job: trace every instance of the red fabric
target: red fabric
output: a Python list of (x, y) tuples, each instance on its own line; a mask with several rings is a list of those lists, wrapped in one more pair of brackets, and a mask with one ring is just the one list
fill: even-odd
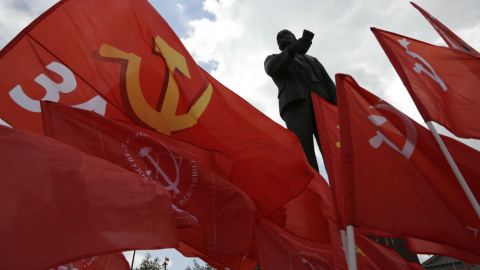
[(345, 229), (345, 212), (343, 184), (343, 178), (341, 170), (340, 145), (340, 135), (338, 115), (338, 110), (336, 106), (324, 100), (323, 98), (316, 94), (312, 93), (312, 100), (314, 108), (316, 122), (320, 140), (322, 143), (322, 147), (325, 164), (331, 188), (336, 211), (336, 220), (341, 228)]
[[(130, 266), (123, 253), (118, 253), (106, 254), (83, 259), (72, 263), (73, 270), (83, 270), (81, 269), (90, 270), (130, 270)], [(65, 270), (69, 269), (65, 266), (61, 266), (51, 269), (53, 270)]]
[(480, 264), (480, 255), (472, 253), (468, 251), (457, 249), (453, 247), (440, 244), (419, 239), (413, 238), (406, 238), (406, 239), (409, 250), (414, 253), (421, 254), (425, 254), (445, 256), (456, 258), (463, 261), (474, 264)]
[[(203, 242), (203, 238), (202, 234), (198, 230), (190, 229), (184, 229), (179, 231), (179, 239), (180, 241), (179, 246), (177, 249), (183, 256), (187, 257), (200, 258), (205, 262), (212, 266), (216, 269), (226, 269), (226, 268), (234, 270), (241, 269), (242, 260), (243, 256), (226, 255), (217, 253), (208, 252), (204, 247)], [(186, 241), (182, 241), (183, 238)]]
[(261, 260), (261, 269), (288, 269), (293, 270), (306, 269), (310, 270), (319, 269), (334, 269), (333, 260), (333, 256), (331, 246), (315, 242), (299, 237), (284, 230), (267, 220), (263, 219), (257, 222)]
[(45, 136), (0, 126), (0, 170), (2, 174), (0, 204), (1, 223), (0, 236), (2, 243), (0, 247), (0, 269), (46, 269), (84, 258), (111, 252), (136, 249), (156, 249), (177, 247), (178, 241), (172, 217), (170, 196), (166, 190), (153, 182), (145, 180), (130, 172), (103, 160), (86, 154)]
[[(477, 239), (476, 231), (480, 226), (480, 221), (469, 202), (430, 132), (384, 101), (362, 88), (349, 75), (337, 74), (336, 81), (339, 105), (342, 168), (344, 179), (347, 218), (346, 223), (360, 227), (366, 227), (395, 234), (399, 237), (409, 236), (444, 244), (475, 253), (480, 253), (480, 243)], [(480, 193), (478, 182), (480, 156), (479, 152), (453, 139), (443, 138), (464, 177), (478, 200)]]
[[(197, 221), (203, 232), (205, 249), (209, 251), (224, 254), (245, 254), (250, 248), (254, 234), (255, 207), (249, 197), (230, 183), (232, 166), (232, 162), (221, 153), (205, 150), (174, 138), (133, 125), (104, 117), (92, 112), (73, 108), (56, 103), (44, 103), (45, 126), (47, 134), (65, 143), (69, 144), (90, 154), (103, 158), (128, 170), (135, 172), (145, 179), (163, 185), (170, 193), (174, 210), (178, 211)], [(84, 135), (82, 137), (74, 136), (80, 132)]]
[[(359, 233), (355, 230), (354, 234), (356, 249), (357, 269), (381, 270), (385, 269), (398, 270), (411, 270), (415, 269), (420, 270), (424, 269), (419, 264), (408, 262), (393, 250), (386, 247)], [(335, 268), (337, 270), (348, 270), (347, 262), (346, 262), (344, 249), (340, 234), (334, 220), (330, 219), (330, 228)]]
[[(100, 3), (96, 0), (66, 0), (60, 2), (27, 28), (0, 52), (0, 73), (7, 75), (0, 77), (0, 117), (14, 127), (42, 133), (42, 126), (38, 100), (45, 99), (71, 106), (87, 107), (103, 115), (131, 122), (191, 143), (203, 148), (222, 152), (235, 162), (232, 182), (254, 200), (262, 214), (267, 215), (299, 194), (313, 177), (300, 144), (294, 134), (277, 124), (210, 76), (197, 65), (179, 39), (168, 25), (146, 0), (104, 0)], [(38, 75), (48, 91), (38, 82)]]
[(319, 243), (330, 244), (330, 238), (327, 217), (335, 217), (335, 207), (333, 203), (332, 195), (330, 187), (320, 174), (315, 171), (315, 176), (303, 192), (298, 197), (293, 199), (275, 212), (266, 219), (274, 223), (278, 226), (296, 235)]
[(444, 126), (454, 134), (460, 137), (480, 139), (480, 101), (477, 90), (480, 86), (480, 55), (460, 50), (436, 46), (393, 33), (373, 28), (373, 32), (407, 89), (425, 121), (434, 121)]
[[(318, 95), (312, 93), (312, 98), (320, 140), (322, 143), (322, 147), (325, 163), (329, 177), (329, 183), (332, 189), (332, 193), (334, 200), (337, 225), (341, 228), (346, 229), (345, 218), (345, 203), (342, 171), (341, 167), (340, 134), (340, 130), (337, 106), (331, 104)], [(362, 233), (386, 237), (392, 237), (391, 233), (383, 232), (369, 228), (358, 228)]]
[[(180, 230), (179, 234), (179, 238), (182, 239), (182, 237), (190, 240), (188, 245), (184, 242), (180, 241), (180, 246), (176, 249), (180, 252), (186, 257), (200, 258), (205, 262), (212, 266), (216, 269), (247, 270), (251, 270), (255, 268), (259, 263), (258, 254), (255, 244), (250, 251), (242, 256), (232, 256), (215, 253), (207, 252), (203, 247), (203, 241), (200, 240), (196, 243), (191, 241), (192, 237), (194, 238), (198, 238), (199, 234), (191, 230)], [(194, 246), (198, 248), (192, 247)]]
[(454, 48), (470, 51), (474, 52), (474, 53), (478, 54), (478, 52), (461, 39), (454, 33), (434, 17), (417, 5), (415, 3), (411, 2), (412, 5), (426, 18), (438, 33), (442, 37), (449, 47)]

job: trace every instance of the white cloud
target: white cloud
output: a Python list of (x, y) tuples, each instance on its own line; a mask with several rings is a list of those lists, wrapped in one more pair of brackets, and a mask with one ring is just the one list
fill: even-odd
[(0, 48), (2, 48), (14, 37), (37, 17), (49, 8), (55, 4), (59, 0), (44, 0), (40, 1), (32, 0), (2, 0), (0, 3)]
[[(215, 15), (215, 20), (204, 19), (189, 22), (189, 36), (183, 40), (186, 47), (198, 62), (216, 62), (216, 67), (211, 74), (225, 85), (277, 122), (284, 124), (278, 115), (277, 100), (277, 88), (265, 73), (263, 67), (263, 61), (267, 55), (278, 52), (275, 38), (278, 31), (286, 28), (300, 36), (304, 27), (316, 33), (309, 54), (318, 58), (325, 67), (333, 80), (335, 73), (344, 73), (352, 75), (361, 86), (389, 102), (420, 123), (424, 123), (409, 95), (369, 27), (375, 27), (394, 32), (430, 43), (444, 44), (427, 20), (407, 1), (346, 0), (341, 2), (334, 0), (315, 1), (307, 0), (292, 1), (282, 0), (267, 0), (263, 1), (249, 0), (238, 1), (228, 0), (205, 0), (203, 8)], [(480, 8), (480, 2), (473, 0), (464, 0), (459, 4), (446, 0), (425, 0), (419, 5), (436, 17), (473, 46), (480, 47), (478, 12)]]
[[(420, 13), (408, 1), (390, 0), (293, 0), (204, 0), (202, 9), (214, 15), (211, 19), (206, 18), (187, 21), (190, 12), (188, 4), (177, 2), (173, 6), (177, 10), (170, 12), (188, 27), (188, 35), (183, 41), (188, 50), (198, 62), (213, 65), (212, 75), (225, 85), (275, 121), (284, 125), (278, 113), (277, 96), (277, 89), (262, 67), (266, 55), (279, 52), (275, 38), (278, 31), (287, 28), (299, 36), (305, 27), (316, 34), (309, 54), (318, 58), (333, 78), (336, 73), (344, 73), (352, 75), (361, 86), (389, 102), (419, 122), (423, 122), (403, 85), (369, 28), (376, 27), (438, 45), (444, 45), (443, 41)], [(476, 0), (451, 1), (447, 0), (422, 0), (419, 4), (472, 46), (480, 50), (480, 2)], [(59, 0), (1, 0), (0, 5), (0, 49), (4, 46), (19, 32), (44, 11)], [(166, 7), (168, 1), (151, 1), (157, 7)]]
[(418, 255), (420, 262), (421, 263), (422, 263), (429, 259), (432, 255), (426, 255), (420, 254)]

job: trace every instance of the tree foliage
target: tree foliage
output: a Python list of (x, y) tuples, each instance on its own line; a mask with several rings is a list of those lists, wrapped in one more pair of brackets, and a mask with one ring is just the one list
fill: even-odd
[[(189, 266), (184, 270), (215, 270), (215, 268), (214, 268), (208, 264), (207, 264), (204, 266), (199, 265), (197, 261), (194, 258), (194, 264), (193, 268)], [(253, 270), (261, 270), (260, 265), (256, 265), (258, 266)]]
[(152, 258), (151, 254), (147, 253), (145, 259), (143, 259), (139, 268), (135, 268), (135, 270), (162, 270), (163, 268), (159, 258), (152, 259)]
[(205, 266), (201, 266), (194, 258), (194, 264), (193, 268), (189, 266), (184, 270), (214, 270), (216, 269), (211, 266), (207, 264)]

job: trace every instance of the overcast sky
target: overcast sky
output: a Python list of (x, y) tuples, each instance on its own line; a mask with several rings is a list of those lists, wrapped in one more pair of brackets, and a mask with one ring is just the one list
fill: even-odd
[[(333, 80), (336, 73), (345, 73), (353, 76), (360, 85), (393, 105), (420, 123), (424, 124), (410, 97), (371, 31), (370, 26), (393, 32), (440, 46), (447, 46), (424, 17), (406, 0), (217, 0), (149, 0), (182, 40), (196, 61), (200, 65), (222, 83), (278, 123), (284, 125), (278, 113), (277, 88), (264, 72), (263, 63), (266, 56), (278, 52), (276, 41), (276, 33), (283, 29), (288, 29), (300, 36), (304, 28), (316, 33), (309, 54), (316, 57), (324, 65)], [(480, 0), (418, 0), (414, 2), (435, 17), (473, 47), (480, 51)], [(34, 19), (58, 1), (54, 0), (0, 0), (0, 48), (4, 47), (8, 42)], [(171, 260), (173, 269), (184, 269), (183, 265), (189, 262), (180, 258), (179, 254), (155, 252), (155, 256), (168, 256)], [(471, 140), (467, 143), (479, 149), (478, 142)]]

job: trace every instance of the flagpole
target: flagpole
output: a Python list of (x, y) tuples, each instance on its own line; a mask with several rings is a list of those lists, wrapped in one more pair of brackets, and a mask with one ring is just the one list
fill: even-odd
[(346, 234), (345, 230), (342, 229), (338, 230), (340, 231), (340, 235), (341, 235), (342, 242), (344, 249), (346, 261), (347, 261), (347, 266), (348, 264), (348, 246), (346, 238)]
[(435, 138), (441, 149), (441, 150), (448, 162), (455, 175), (463, 190), (480, 220), (480, 206), (469, 187), (460, 171), (454, 161), (443, 141), (440, 137), (431, 120), (427, 124), (431, 132)]
[(132, 260), (131, 269), (130, 270), (134, 269), (133, 268), (134, 263), (135, 253), (136, 250), (134, 250)]
[(71, 263), (69, 263), (65, 266), (67, 266), (67, 270), (73, 270), (73, 264)]
[(355, 242), (354, 233), (354, 229), (352, 225), (349, 225), (345, 228), (347, 228), (347, 234), (348, 254), (348, 259), (347, 257), (348, 266), (349, 270), (357, 270), (356, 253)]

